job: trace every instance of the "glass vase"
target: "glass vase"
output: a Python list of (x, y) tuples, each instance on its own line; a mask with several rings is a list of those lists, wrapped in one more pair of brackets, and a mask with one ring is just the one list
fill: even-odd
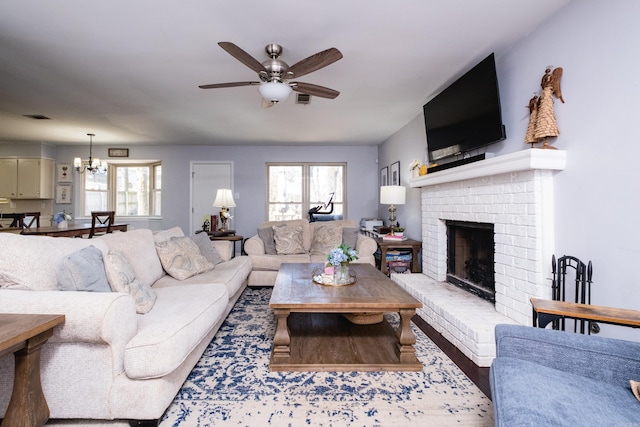
[(349, 269), (348, 264), (341, 264), (341, 265), (335, 268), (335, 283), (338, 284), (345, 284), (349, 282)]

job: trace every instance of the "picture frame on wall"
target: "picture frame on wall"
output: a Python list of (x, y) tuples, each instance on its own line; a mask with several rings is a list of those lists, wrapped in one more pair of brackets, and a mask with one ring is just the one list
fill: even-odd
[(388, 167), (383, 167), (380, 171), (380, 186), (384, 186), (389, 185), (388, 176)]
[(400, 162), (398, 161), (390, 165), (390, 184), (388, 185), (400, 185)]
[(66, 185), (58, 184), (56, 187), (56, 204), (72, 204), (72, 185)]
[(58, 164), (57, 167), (57, 182), (66, 182), (71, 183), (73, 179), (72, 175), (73, 171), (73, 169), (70, 164), (62, 163), (64, 164)]

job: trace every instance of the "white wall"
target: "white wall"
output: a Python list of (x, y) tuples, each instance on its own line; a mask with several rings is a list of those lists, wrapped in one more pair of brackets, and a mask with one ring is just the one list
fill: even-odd
[[(636, 226), (640, 203), (640, 145), (636, 139), (640, 132), (640, 60), (634, 50), (640, 35), (637, 19), (640, 14), (640, 2), (633, 0), (581, 0), (572, 2), (541, 26), (506, 51), (496, 53), (504, 122), (507, 130), (507, 139), (489, 148), (498, 155), (528, 148), (523, 142), (528, 120), (528, 111), (525, 107), (533, 92), (539, 90), (539, 83), (546, 66), (563, 67), (562, 90), (566, 104), (556, 101), (556, 114), (561, 134), (552, 145), (568, 152), (567, 168), (555, 176), (555, 251), (557, 255), (570, 254), (585, 260), (592, 260), (594, 267), (593, 304), (640, 310), (640, 277), (636, 267), (640, 258), (640, 229)], [(380, 146), (380, 157), (412, 147), (411, 158), (422, 154), (414, 142), (422, 135), (417, 123), (423, 118), (420, 113), (415, 120)], [(601, 335), (640, 340), (640, 331), (629, 328), (603, 325)], [(419, 205), (405, 205), (405, 210), (419, 209)]]
[[(231, 161), (234, 165), (234, 193), (238, 193), (240, 197), (235, 200), (238, 207), (232, 209), (233, 220), (232, 225), (237, 232), (245, 237), (255, 235), (257, 226), (266, 219), (265, 202), (266, 198), (265, 179), (265, 162), (347, 162), (347, 174), (348, 218), (359, 221), (361, 217), (370, 217), (376, 215), (378, 204), (376, 193), (378, 175), (376, 161), (378, 148), (374, 145), (338, 147), (264, 146), (131, 146), (129, 159), (162, 159), (163, 170), (162, 195), (162, 221), (158, 224), (135, 222), (134, 227), (139, 228), (150, 227), (156, 229), (180, 226), (187, 232), (193, 233), (189, 226), (190, 218), (190, 162), (195, 160), (202, 161)], [(58, 146), (57, 151), (57, 162), (73, 163), (73, 157), (86, 154), (87, 147), (79, 146)], [(105, 146), (94, 147), (94, 157), (107, 159)], [(79, 182), (76, 178), (74, 183), (75, 201), (79, 196)], [(54, 206), (54, 210), (64, 207), (69, 211), (69, 205)], [(218, 212), (213, 207), (212, 213)]]

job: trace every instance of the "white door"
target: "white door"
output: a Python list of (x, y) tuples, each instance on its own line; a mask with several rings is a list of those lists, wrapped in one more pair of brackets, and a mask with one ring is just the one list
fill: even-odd
[(202, 227), (206, 216), (219, 215), (219, 209), (212, 206), (218, 189), (224, 188), (233, 190), (233, 162), (192, 162), (191, 170), (192, 172), (192, 189), (191, 200), (192, 208), (191, 227), (192, 233), (203, 228)]

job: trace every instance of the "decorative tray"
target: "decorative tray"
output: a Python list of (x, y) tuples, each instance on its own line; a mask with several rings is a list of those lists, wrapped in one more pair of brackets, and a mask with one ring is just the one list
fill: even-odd
[(324, 274), (322, 270), (314, 270), (312, 274), (312, 278), (313, 282), (321, 285), (330, 286), (345, 286), (354, 284), (357, 280), (355, 273), (349, 272), (349, 278), (347, 282), (343, 283), (334, 283), (334, 276), (330, 275)]

